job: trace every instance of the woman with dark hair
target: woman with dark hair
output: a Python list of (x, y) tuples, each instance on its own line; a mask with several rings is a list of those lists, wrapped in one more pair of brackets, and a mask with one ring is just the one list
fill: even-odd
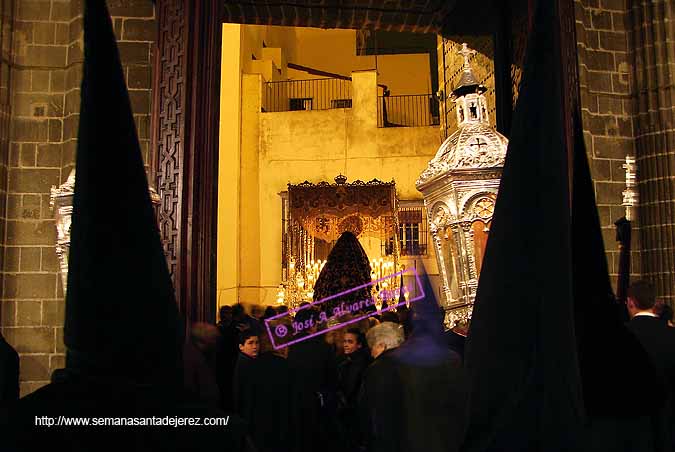
[(263, 319), (268, 319), (277, 315), (277, 310), (272, 306), (267, 306), (265, 310), (263, 315)]
[(348, 451), (356, 451), (360, 443), (360, 428), (358, 418), (357, 401), (363, 375), (371, 360), (365, 336), (358, 328), (349, 328), (343, 335), (343, 348), (344, 354), (339, 357), (338, 366), (338, 418), (340, 422)]

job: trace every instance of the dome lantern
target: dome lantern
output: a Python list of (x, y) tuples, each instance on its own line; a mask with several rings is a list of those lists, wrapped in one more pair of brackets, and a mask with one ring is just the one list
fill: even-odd
[(484, 252), (490, 227), (508, 144), (508, 140), (491, 126), (488, 113), (489, 109), (485, 95), (486, 89), (474, 75), (469, 59), (476, 51), (470, 49), (465, 42), (459, 52), (464, 58), (463, 73), (451, 96), (456, 105), (457, 129), (442, 144), (416, 183), (417, 189), (423, 194), (438, 265), (444, 297), (443, 303), (446, 311), (446, 326), (450, 328), (470, 320)]

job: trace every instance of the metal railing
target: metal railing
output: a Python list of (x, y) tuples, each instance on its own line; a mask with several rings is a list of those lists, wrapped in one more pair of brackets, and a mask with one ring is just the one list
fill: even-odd
[(428, 94), (418, 95), (378, 96), (378, 127), (418, 127), (440, 125), (439, 110), (439, 103), (435, 96)]
[(269, 82), (265, 83), (262, 106), (262, 112), (275, 112), (309, 110), (323, 110), (339, 108), (351, 108), (352, 100), (352, 92), (351, 79), (326, 78), (324, 79), (296, 80)]

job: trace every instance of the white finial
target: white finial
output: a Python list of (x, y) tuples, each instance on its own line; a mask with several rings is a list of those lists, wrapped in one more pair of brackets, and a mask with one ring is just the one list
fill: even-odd
[(466, 43), (462, 43), (462, 48), (460, 51), (456, 52), (464, 57), (464, 70), (468, 70), (471, 69), (469, 61), (469, 58), (473, 55), (477, 53), (475, 50), (472, 50), (468, 48), (468, 44)]
[(626, 163), (622, 166), (626, 171), (626, 190), (622, 191), (623, 197), (622, 205), (626, 208), (626, 219), (632, 222), (633, 212), (633, 208), (639, 201), (639, 195), (635, 188), (637, 187), (636, 178), (637, 166), (635, 157), (628, 155), (626, 158)]

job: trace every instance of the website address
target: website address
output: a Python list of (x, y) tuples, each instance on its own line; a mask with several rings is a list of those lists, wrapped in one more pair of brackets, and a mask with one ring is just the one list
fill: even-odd
[(97, 417), (35, 416), (35, 426), (56, 427), (61, 427), (78, 426), (82, 427), (93, 426), (115, 427), (134, 426), (149, 426), (147, 427), (162, 426), (178, 427), (187, 426), (227, 426), (229, 421), (229, 416), (216, 418), (184, 417), (173, 416), (155, 417)]

